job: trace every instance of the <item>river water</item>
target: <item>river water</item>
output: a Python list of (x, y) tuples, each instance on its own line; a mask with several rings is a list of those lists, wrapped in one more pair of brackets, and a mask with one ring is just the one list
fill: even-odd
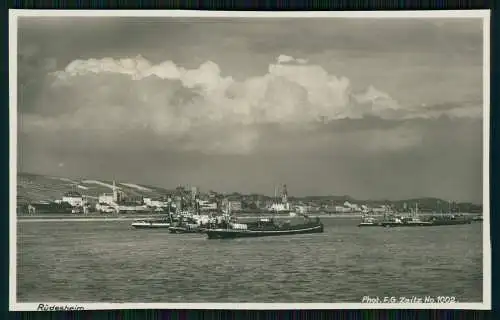
[(482, 302), (482, 224), (417, 228), (358, 228), (356, 219), (324, 218), (325, 232), (320, 234), (229, 240), (208, 240), (201, 234), (170, 234), (165, 230), (134, 230), (129, 227), (131, 221), (79, 221), (19, 222), (17, 246), (17, 302), (156, 302), (163, 303), (186, 302), (312, 302), (320, 303), (361, 302), (362, 296), (455, 296), (459, 302)]

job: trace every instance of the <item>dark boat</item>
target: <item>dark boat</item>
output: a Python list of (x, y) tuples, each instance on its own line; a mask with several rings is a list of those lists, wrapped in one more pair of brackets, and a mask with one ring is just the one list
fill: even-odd
[(472, 223), (472, 219), (462, 216), (457, 217), (453, 215), (451, 216), (435, 216), (431, 217), (429, 221), (435, 226), (448, 225), (457, 225), (470, 224)]
[(414, 217), (396, 217), (382, 221), (379, 225), (383, 227), (415, 227), (432, 226), (432, 223), (428, 221), (423, 221), (418, 218)]
[(179, 221), (175, 222), (173, 222), (169, 228), (170, 233), (178, 234), (185, 233), (200, 233), (204, 231), (201, 224), (194, 219), (190, 217), (181, 217)]
[(453, 216), (432, 216), (424, 220), (414, 217), (401, 217), (383, 221), (380, 224), (381, 226), (386, 227), (411, 227), (434, 226), (459, 225), (470, 224), (473, 220), (464, 216), (458, 217), (451, 215)]
[(421, 219), (418, 214), (418, 204), (416, 204), (414, 213), (412, 216), (402, 217), (396, 217), (392, 216), (388, 219), (386, 219), (380, 223), (381, 226), (386, 227), (412, 227), (435, 226), (456, 225), (471, 224), (471, 219), (466, 217), (461, 214), (456, 215), (451, 213), (451, 205), (450, 208), (450, 213), (446, 214), (441, 214), (435, 215)]
[(208, 239), (229, 239), (254, 237), (277, 236), (302, 234), (321, 233), (323, 232), (324, 228), (319, 218), (312, 222), (308, 217), (307, 221), (301, 224), (293, 225), (286, 223), (279, 224), (272, 218), (267, 219), (260, 219), (259, 221), (251, 223), (227, 223), (226, 228), (223, 227), (206, 229), (205, 232), (207, 235)]
[(204, 230), (201, 226), (197, 224), (187, 223), (178, 223), (169, 227), (170, 234), (171, 233), (177, 234), (186, 233), (200, 233), (204, 231)]
[(199, 228), (198, 226), (194, 227), (187, 225), (185, 226), (170, 226), (169, 228), (169, 232), (172, 233), (176, 234), (191, 233), (199, 233), (203, 232), (203, 229)]
[(475, 216), (472, 218), (472, 221), (476, 221), (480, 222), (483, 221), (483, 216), (479, 215)]

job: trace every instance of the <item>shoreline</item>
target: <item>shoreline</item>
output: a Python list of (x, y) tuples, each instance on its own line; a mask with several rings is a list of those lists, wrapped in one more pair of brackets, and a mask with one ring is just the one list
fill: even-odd
[[(18, 216), (17, 222), (73, 222), (71, 221), (80, 222), (87, 222), (98, 221), (103, 222), (110, 221), (131, 221), (144, 219), (151, 218), (155, 218), (154, 216), (116, 217), (77, 217), (53, 216), (49, 217), (37, 216), (32, 216), (28, 217), (24, 217), (20, 218)], [(323, 216), (322, 215), (310, 217), (313, 218), (317, 217), (322, 218), (331, 218), (358, 219), (362, 216), (349, 216), (345, 215), (339, 216), (328, 216), (330, 215)], [(238, 217), (242, 220), (266, 218), (271, 216), (244, 216), (242, 217)], [(285, 216), (278, 216), (274, 218), (281, 219), (285, 219), (302, 218), (299, 216), (295, 217)]]
[[(159, 218), (165, 215), (142, 215), (110, 216), (96, 215), (82, 216), (60, 215), (36, 215), (32, 216), (17, 216), (17, 222), (68, 222), (72, 221), (83, 222), (102, 221), (100, 222), (113, 221), (131, 221), (144, 219)], [(334, 214), (328, 215), (320, 214), (318, 215), (310, 215), (310, 218), (333, 219), (361, 219), (362, 215), (360, 214)], [(236, 218), (244, 220), (252, 219), (267, 218), (271, 217), (271, 215), (242, 215)], [(276, 219), (299, 219), (303, 217), (299, 215), (292, 216), (275, 216)], [(475, 216), (478, 214), (463, 213), (464, 216)], [(421, 216), (438, 215), (440, 214), (420, 214)], [(372, 216), (375, 217), (383, 217), (383, 215)]]

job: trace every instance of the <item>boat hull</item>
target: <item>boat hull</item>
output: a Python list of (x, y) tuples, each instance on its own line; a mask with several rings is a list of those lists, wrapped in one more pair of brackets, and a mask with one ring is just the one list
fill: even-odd
[(386, 227), (422, 227), (431, 226), (434, 224), (427, 222), (408, 223), (389, 222), (381, 222), (379, 226)]
[(463, 219), (465, 220), (444, 220), (426, 221), (411, 223), (386, 222), (384, 222), (380, 223), (380, 226), (385, 227), (416, 227), (437, 226), (458, 225), (470, 224), (472, 220), (467, 220)]
[(170, 228), (170, 224), (156, 223), (132, 223), (131, 226), (136, 229), (166, 229)]
[(201, 233), (202, 231), (202, 229), (191, 229), (180, 227), (170, 227), (169, 229), (170, 233), (176, 234), (193, 233)]
[(359, 226), (357, 227), (379, 227), (380, 225), (380, 223), (361, 223), (357, 225)]
[(323, 233), (323, 226), (321, 223), (320, 225), (306, 226), (300, 228), (285, 230), (243, 230), (221, 229), (209, 229), (204, 231), (207, 235), (208, 239), (225, 239), (244, 238), (257, 237), (276, 236), (293, 235), (302, 234)]
[(456, 225), (471, 224), (472, 221), (468, 219), (465, 219), (461, 220), (449, 220), (441, 221), (437, 220), (432, 222), (432, 225), (437, 226), (452, 225)]

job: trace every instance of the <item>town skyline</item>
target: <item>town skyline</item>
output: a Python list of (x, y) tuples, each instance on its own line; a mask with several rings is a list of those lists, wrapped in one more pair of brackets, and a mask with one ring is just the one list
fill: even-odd
[(270, 194), (277, 183), (287, 183), (291, 195), (333, 194), (365, 199), (432, 197), (482, 204), (482, 124), (482, 21), (478, 19), (326, 19), (290, 20), (138, 18), (47, 18), (23, 17), (19, 19), (18, 45), (18, 171), (70, 177), (116, 178), (153, 185), (174, 187), (187, 182), (208, 189)]
[[(190, 188), (196, 188), (199, 193), (206, 195), (212, 192), (225, 196), (238, 195), (246, 197), (257, 196), (261, 196), (267, 198), (274, 198), (274, 189), (272, 185), (270, 190), (261, 190), (257, 191), (243, 192), (236, 190), (218, 190), (210, 187), (206, 188), (200, 186), (196, 184), (191, 184), (187, 183), (175, 186), (155, 185), (136, 181), (113, 179), (98, 179), (95, 177), (70, 177), (52, 176), (34, 172), (19, 172), (18, 175), (33, 175), (45, 177), (59, 178), (68, 183), (67, 192), (76, 191), (85, 196), (87, 189), (78, 188), (78, 181), (98, 181), (110, 184), (114, 181), (117, 185), (118, 189), (122, 189), (124, 185), (132, 184), (148, 188), (152, 188), (165, 190), (167, 192), (162, 196), (168, 196), (174, 194), (177, 188), (184, 187), (186, 192), (191, 192)], [(277, 192), (277, 198), (281, 197), (280, 191), (283, 185), (287, 185), (287, 194), (289, 199), (320, 198), (328, 198), (349, 199), (354, 201), (369, 202), (394, 202), (411, 201), (427, 199), (434, 199), (446, 203), (468, 203), (476, 205), (483, 205), (482, 201), (477, 202), (451, 198), (442, 198), (431, 195), (417, 195), (412, 197), (402, 198), (396, 198), (388, 196), (379, 198), (362, 198), (347, 194), (335, 194), (326, 192), (314, 194), (296, 194), (290, 193), (290, 187), (287, 183), (275, 184)], [(111, 186), (108, 190), (112, 191)], [(45, 199), (49, 201), (54, 199)]]

